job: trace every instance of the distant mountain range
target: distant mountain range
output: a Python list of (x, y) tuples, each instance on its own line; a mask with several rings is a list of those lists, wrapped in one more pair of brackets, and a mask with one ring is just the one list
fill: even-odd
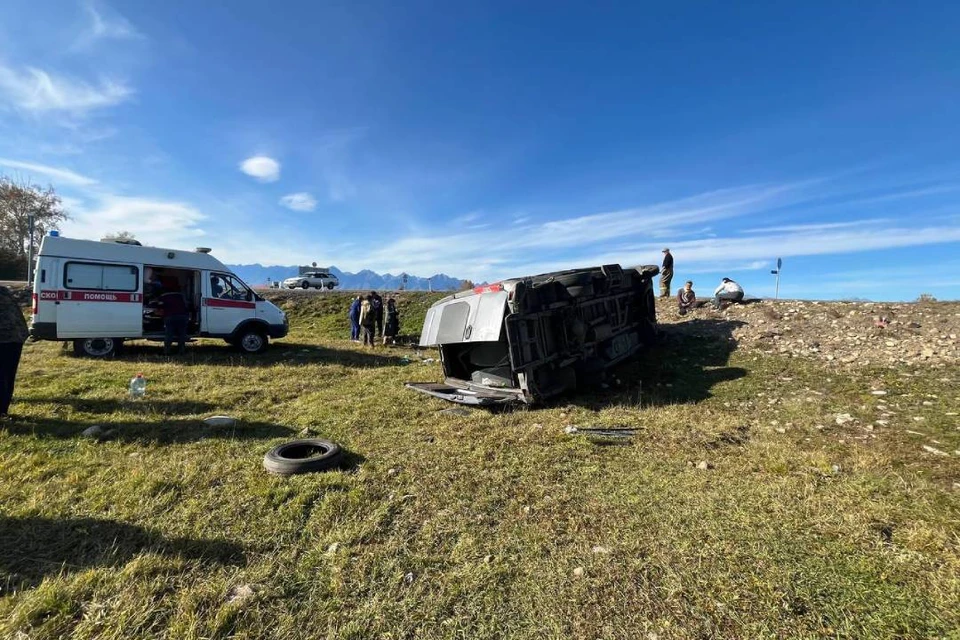
[[(335, 267), (317, 267), (317, 270), (325, 270), (338, 277), (342, 289), (355, 290), (400, 290), (402, 283), (402, 275), (385, 274), (381, 275), (369, 270), (363, 270), (357, 273), (344, 272)], [(265, 266), (257, 263), (249, 265), (227, 265), (230, 269), (251, 286), (260, 286), (273, 281), (282, 281), (288, 278), (298, 276), (299, 266)], [(460, 290), (463, 280), (443, 274), (437, 274), (428, 278), (407, 275), (406, 290)]]

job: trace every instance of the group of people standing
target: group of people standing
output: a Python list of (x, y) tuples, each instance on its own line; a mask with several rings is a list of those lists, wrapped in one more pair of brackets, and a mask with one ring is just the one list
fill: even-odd
[(394, 298), (388, 298), (385, 306), (382, 298), (376, 291), (372, 291), (366, 296), (358, 295), (352, 302), (348, 313), (351, 324), (351, 341), (358, 342), (362, 340), (363, 344), (373, 346), (375, 337), (381, 338), (384, 345), (394, 343), (399, 332), (399, 315)]
[[(744, 299), (744, 291), (740, 284), (725, 276), (714, 292), (714, 300), (713, 305), (716, 310), (721, 309), (724, 302), (739, 303)], [(661, 269), (660, 288), (660, 298), (670, 298), (670, 287), (674, 273), (674, 259), (669, 248), (663, 248), (664, 257)], [(680, 315), (684, 315), (697, 306), (696, 294), (693, 290), (693, 281), (686, 281), (683, 288), (679, 291), (677, 297), (678, 307)]]

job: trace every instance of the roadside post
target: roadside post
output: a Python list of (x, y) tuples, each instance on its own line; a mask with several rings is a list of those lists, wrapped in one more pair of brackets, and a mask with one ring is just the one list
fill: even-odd
[(778, 257), (777, 262), (777, 266), (776, 270), (771, 270), (771, 274), (775, 275), (776, 279), (775, 300), (777, 300), (779, 296), (779, 291), (780, 275), (782, 268), (782, 259)]
[(31, 214), (32, 215), (28, 215), (28, 231), (29, 239), (28, 248), (27, 281), (28, 285), (32, 285), (33, 281), (34, 257), (34, 244), (35, 222), (35, 216)]

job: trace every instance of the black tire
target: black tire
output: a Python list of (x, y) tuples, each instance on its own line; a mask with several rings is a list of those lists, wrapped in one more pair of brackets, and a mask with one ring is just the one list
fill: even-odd
[(77, 356), (96, 358), (107, 358), (115, 356), (120, 350), (122, 343), (122, 339), (112, 338), (89, 338), (85, 339), (77, 339), (73, 341), (74, 352)]
[(263, 330), (258, 327), (252, 327), (243, 330), (233, 338), (236, 346), (241, 352), (249, 354), (258, 354), (265, 351), (269, 343), (269, 339)]
[(333, 282), (327, 282), (326, 284), (326, 288), (329, 290), (333, 290), (335, 286)]
[(302, 289), (307, 290), (309, 289), (309, 282), (305, 280), (303, 281), (302, 281), (300, 286), (301, 286)]
[(341, 461), (343, 452), (339, 445), (331, 441), (320, 439), (302, 439), (288, 442), (273, 448), (264, 456), (263, 465), (267, 472), (285, 476), (322, 471), (338, 467)]

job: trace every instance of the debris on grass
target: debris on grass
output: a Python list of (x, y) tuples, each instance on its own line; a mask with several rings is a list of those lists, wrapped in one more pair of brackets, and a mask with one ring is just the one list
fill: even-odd
[(922, 445), (922, 450), (926, 451), (935, 455), (945, 456), (949, 457), (950, 454), (946, 452), (929, 445)]
[(237, 422), (235, 418), (223, 415), (216, 415), (205, 418), (203, 422), (209, 426), (218, 427), (226, 427), (235, 426)]
[(103, 428), (98, 425), (93, 425), (84, 430), (81, 435), (84, 437), (94, 439), (99, 439), (103, 437), (105, 433)]
[(233, 604), (237, 605), (242, 604), (256, 596), (256, 586), (248, 584), (244, 584), (233, 587), (227, 595), (226, 600), (228, 604)]

